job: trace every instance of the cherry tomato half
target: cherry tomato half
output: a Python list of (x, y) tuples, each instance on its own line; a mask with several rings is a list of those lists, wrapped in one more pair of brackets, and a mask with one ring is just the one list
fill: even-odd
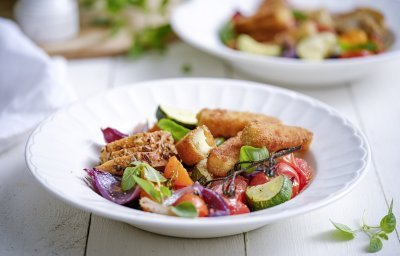
[(269, 180), (267, 176), (266, 176), (264, 172), (260, 172), (258, 173), (253, 177), (251, 179), (249, 183), (249, 186), (253, 186), (260, 185), (267, 183)]
[(295, 157), (294, 154), (291, 154), (287, 155), (282, 158), (282, 162), (283, 162), (291, 166), (297, 173), (299, 177), (299, 191), (301, 191), (308, 183), (308, 181), (311, 177), (311, 173), (310, 168), (306, 168), (308, 169), (306, 170), (302, 168), (297, 164), (297, 159), (299, 159)]
[(292, 198), (294, 198), (299, 192), (299, 184), (300, 186), (299, 180), (299, 176), (294, 168), (293, 168), (288, 164), (284, 162), (279, 162), (276, 166), (276, 172), (278, 175), (282, 175), (280, 174), (287, 176), (292, 182)]
[(210, 188), (217, 193), (222, 196), (225, 201), (228, 205), (231, 215), (246, 213), (250, 212), (250, 210), (249, 209), (245, 203), (245, 192), (247, 187), (247, 183), (245, 178), (239, 176), (235, 178), (235, 195), (232, 197), (228, 197), (223, 194), (222, 185), (223, 187), (223, 181), (214, 182), (211, 186)]
[(201, 217), (207, 217), (209, 213), (207, 206), (202, 198), (194, 194), (190, 193), (184, 195), (177, 200), (174, 205), (178, 205), (179, 203), (186, 202), (191, 202), (195, 207), (198, 213), (198, 216)]
[(374, 54), (370, 51), (366, 50), (360, 50), (358, 51), (351, 51), (343, 53), (340, 56), (340, 58), (348, 58), (363, 57), (372, 55)]

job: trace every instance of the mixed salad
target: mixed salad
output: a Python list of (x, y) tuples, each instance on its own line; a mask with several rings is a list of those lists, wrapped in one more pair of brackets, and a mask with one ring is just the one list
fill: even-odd
[(386, 25), (384, 15), (376, 9), (365, 7), (358, 8), (350, 12), (333, 14), (324, 9), (302, 10), (291, 8), (285, 0), (264, 0), (254, 15), (246, 17), (239, 12), (234, 13), (230, 19), (222, 28), (219, 33), (221, 41), (230, 48), (253, 54), (269, 56), (277, 56), (310, 60), (320, 60), (330, 58), (349, 58), (373, 55), (386, 51), (393, 43), (394, 37)]
[(277, 118), (261, 114), (215, 109), (203, 109), (198, 113), (165, 106), (159, 106), (156, 115), (158, 121), (150, 129), (148, 124), (140, 124), (129, 135), (112, 128), (107, 128), (102, 130), (106, 143), (101, 152), (99, 165), (93, 168), (84, 170), (88, 173), (85, 180), (92, 189), (105, 198), (115, 203), (153, 213), (183, 217), (210, 217), (242, 214), (264, 209), (283, 203), (298, 195), (312, 179), (313, 172), (310, 165), (298, 155), (308, 150), (314, 135), (305, 128), (285, 125)]

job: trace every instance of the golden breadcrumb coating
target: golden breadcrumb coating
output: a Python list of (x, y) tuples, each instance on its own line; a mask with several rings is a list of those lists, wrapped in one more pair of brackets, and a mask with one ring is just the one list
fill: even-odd
[(313, 133), (306, 129), (301, 127), (290, 126), (279, 124), (266, 123), (258, 122), (254, 122), (245, 127), (241, 135), (241, 140), (244, 145), (249, 145), (255, 147), (260, 147), (265, 146), (270, 152), (274, 152), (286, 148), (302, 145), (302, 152), (308, 149), (313, 137)]
[(279, 119), (261, 114), (257, 114), (249, 112), (230, 111), (222, 109), (202, 109), (197, 115), (198, 125), (206, 125), (214, 137), (223, 137), (228, 138), (236, 136), (238, 132), (242, 131), (246, 125), (253, 121), (257, 121), (271, 123), (282, 123)]
[(238, 135), (227, 140), (222, 144), (211, 151), (209, 156), (207, 160), (207, 168), (209, 172), (213, 175), (218, 177), (225, 176), (229, 170), (231, 170), (239, 159), (240, 149), (243, 145), (243, 144), (240, 138), (241, 132)]

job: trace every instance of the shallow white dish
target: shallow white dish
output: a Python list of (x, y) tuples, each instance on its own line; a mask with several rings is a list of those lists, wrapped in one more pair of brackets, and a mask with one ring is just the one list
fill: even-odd
[(357, 6), (371, 6), (382, 11), (385, 15), (388, 25), (394, 33), (397, 40), (387, 52), (377, 55), (367, 57), (348, 59), (331, 59), (318, 62), (278, 57), (258, 56), (233, 50), (223, 45), (218, 36), (218, 32), (222, 26), (236, 10), (249, 15), (253, 13), (261, 0), (248, 0), (244, 1), (236, 0), (190, 0), (177, 7), (172, 14), (171, 23), (178, 36), (186, 42), (202, 50), (222, 58), (234, 65), (237, 69), (263, 80), (289, 86), (300, 86), (304, 87), (333, 85), (365, 77), (368, 73), (378, 69), (381, 63), (400, 58), (400, 16), (398, 12), (400, 8), (400, 1), (384, 0), (379, 1), (367, 0), (290, 0), (294, 4), (300, 8), (311, 8), (315, 6), (322, 6), (332, 11), (341, 11), (350, 10)]
[[(321, 102), (295, 92), (267, 85), (244, 81), (221, 79), (194, 79), (172, 79), (146, 82), (111, 90), (76, 103), (57, 112), (40, 124), (32, 134), (26, 146), (26, 162), (33, 175), (42, 185), (59, 198), (79, 208), (99, 215), (131, 224), (142, 229), (161, 234), (182, 237), (213, 237), (231, 235), (255, 229), (272, 222), (301, 214), (329, 204), (349, 192), (364, 176), (370, 156), (369, 147), (362, 133), (332, 108)], [(94, 192), (82, 181), (86, 173), (81, 169), (94, 166), (98, 160), (100, 148), (104, 143), (100, 127), (110, 126), (128, 132), (136, 124), (148, 118), (153, 118), (158, 103), (196, 110), (205, 107), (252, 111), (276, 116), (288, 124), (303, 126), (314, 132), (314, 140), (308, 157), (316, 171), (315, 176), (308, 188), (295, 198), (283, 204), (264, 210), (243, 215), (223, 217), (190, 219), (157, 215), (132, 209), (112, 203)]]

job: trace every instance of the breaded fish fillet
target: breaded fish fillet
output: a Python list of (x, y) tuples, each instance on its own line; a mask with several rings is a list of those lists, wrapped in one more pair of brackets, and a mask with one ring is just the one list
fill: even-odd
[(236, 136), (238, 132), (242, 131), (246, 125), (253, 121), (257, 121), (271, 123), (282, 123), (279, 119), (261, 114), (257, 114), (249, 112), (230, 111), (222, 109), (202, 109), (197, 115), (198, 125), (206, 125), (209, 129), (214, 137), (223, 137), (228, 138)]
[(241, 134), (242, 133), (236, 134), (238, 135), (227, 140), (222, 144), (211, 151), (209, 156), (207, 160), (207, 168), (209, 172), (213, 175), (218, 177), (225, 176), (229, 170), (231, 170), (239, 159), (240, 149), (243, 145), (243, 144), (240, 138)]
[(245, 127), (241, 135), (241, 140), (244, 145), (249, 145), (255, 147), (260, 147), (265, 146), (270, 152), (274, 152), (286, 148), (293, 147), (301, 145), (303, 151), (308, 149), (313, 137), (313, 133), (304, 128), (279, 124), (275, 124), (258, 122), (254, 122)]

